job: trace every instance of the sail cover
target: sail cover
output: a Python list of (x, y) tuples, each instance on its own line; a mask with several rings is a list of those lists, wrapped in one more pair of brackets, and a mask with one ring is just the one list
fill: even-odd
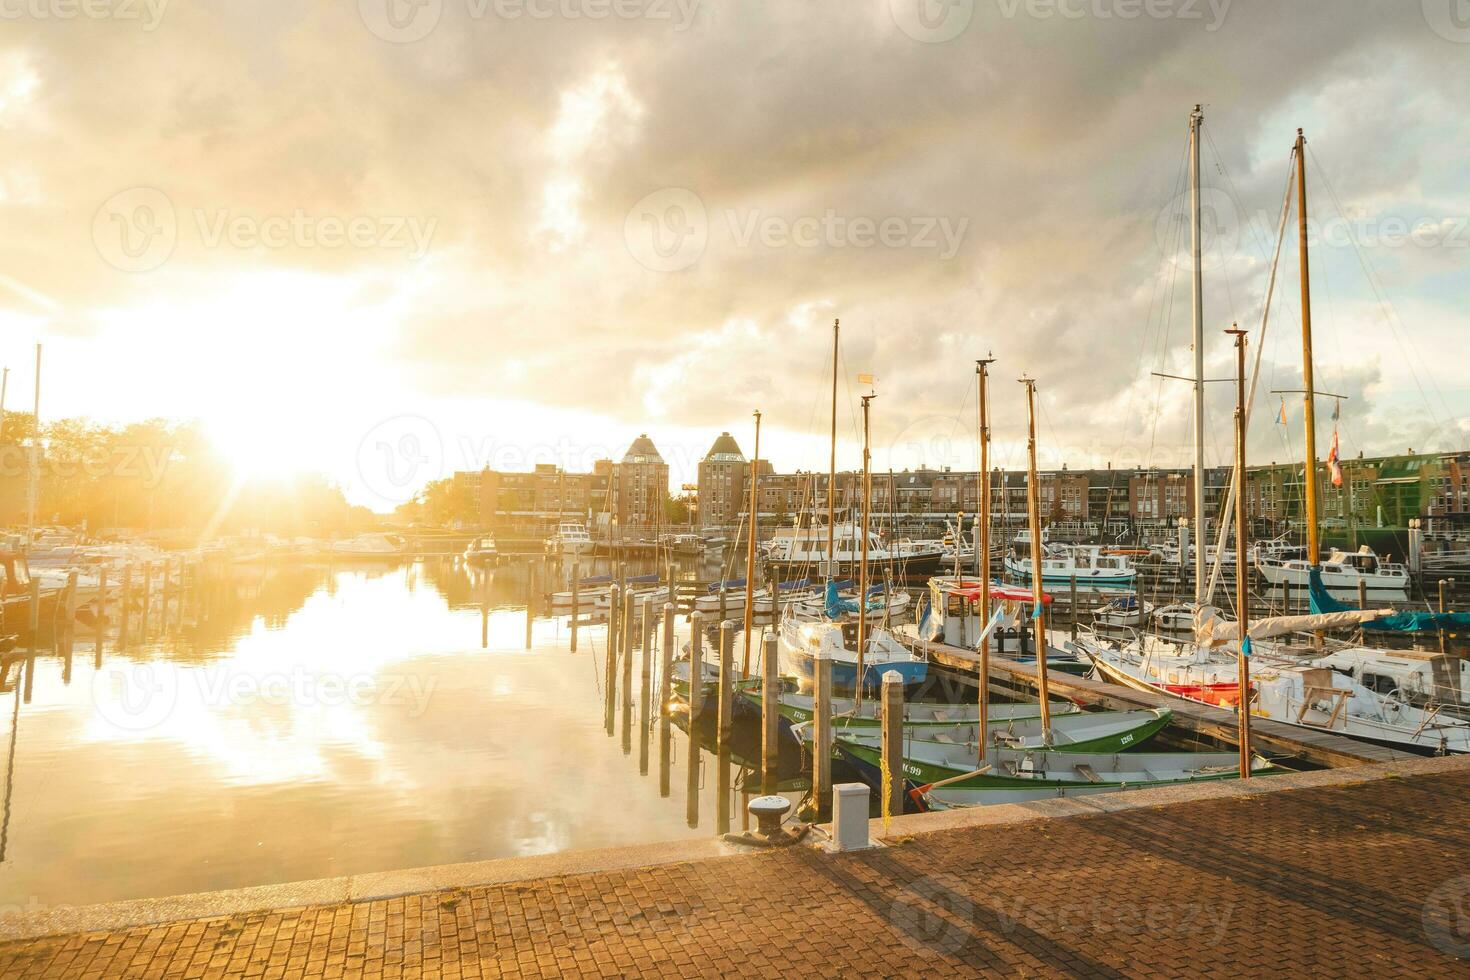
[[(1430, 632), (1470, 628), (1470, 613), (1436, 613), (1425, 611), (1395, 612), (1387, 609), (1384, 614), (1363, 622), (1364, 629), (1379, 631), (1408, 632)], [(1309, 570), (1309, 595), (1311, 607), (1314, 613), (1343, 612), (1357, 608), (1341, 602), (1332, 597), (1322, 581), (1320, 568), (1314, 567)]]
[[(1253, 640), (1260, 640), (1291, 633), (1350, 627), (1356, 626), (1393, 610), (1361, 610), (1352, 609), (1337, 612), (1303, 615), (1268, 617), (1249, 623), (1248, 635)], [(1224, 620), (1220, 610), (1206, 605), (1195, 612), (1195, 641), (1202, 646), (1217, 646), (1240, 639), (1239, 621)]]

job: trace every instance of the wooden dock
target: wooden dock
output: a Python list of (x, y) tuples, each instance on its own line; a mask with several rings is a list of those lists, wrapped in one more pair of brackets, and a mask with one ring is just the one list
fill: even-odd
[[(1053, 672), (1048, 674), (1049, 692), (1090, 705), (1109, 709), (1164, 708), (1170, 710), (1179, 725), (1219, 742), (1239, 745), (1236, 715), (1223, 709), (1078, 676)], [(1253, 716), (1251, 722), (1252, 745), (1271, 755), (1293, 757), (1326, 767), (1341, 767), (1393, 761), (1413, 757), (1407, 753), (1359, 741), (1325, 731), (1315, 731)], [(951, 670), (960, 682), (971, 687), (977, 686), (978, 655), (972, 650), (931, 642), (927, 650), (932, 661)], [(991, 689), (997, 693), (1034, 692), (1038, 688), (1035, 665), (1024, 664), (992, 655), (990, 659), (991, 674), (1004, 675), (1010, 683), (999, 684), (992, 678)]]

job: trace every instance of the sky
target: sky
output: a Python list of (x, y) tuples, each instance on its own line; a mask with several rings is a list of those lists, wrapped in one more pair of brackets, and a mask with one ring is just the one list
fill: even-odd
[[(857, 395), (871, 388), (874, 467), (974, 466), (975, 358), (989, 355), (995, 462), (1024, 466), (1023, 374), (1038, 379), (1041, 465), (1185, 466), (1191, 453), (1190, 385), (1154, 375), (1191, 373), (1186, 149), (1190, 108), (1201, 103), (1206, 377), (1234, 376), (1228, 326), (1239, 322), (1263, 355), (1250, 446), (1254, 462), (1301, 455), (1301, 397), (1270, 392), (1301, 387), (1300, 278), (1293, 224), (1262, 341), (1262, 310), (1296, 127), (1306, 129), (1316, 386), (1341, 396), (1342, 455), (1470, 447), (1464, 294), (1470, 282), (1470, 22), (1452, 0), (821, 0), (716, 3), (705, 0), (284, 0), (0, 0), (0, 362), (10, 367), (7, 408), (30, 408), (35, 343), (43, 344), (42, 417), (200, 419), (245, 471), (327, 473), (355, 502), (385, 511), (451, 471), (557, 462), (582, 470), (648, 432), (672, 466), (676, 490), (722, 429), (753, 451), (754, 410), (762, 411), (761, 452), (781, 470), (826, 468), (833, 319), (841, 319), (839, 468), (859, 466)], [(1208, 384), (1208, 462), (1229, 461), (1233, 390)]]

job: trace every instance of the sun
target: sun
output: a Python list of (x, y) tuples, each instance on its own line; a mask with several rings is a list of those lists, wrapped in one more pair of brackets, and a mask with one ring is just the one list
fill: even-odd
[(222, 417), (207, 420), (205, 425), (211, 441), (219, 455), (230, 465), (239, 480), (289, 482), (313, 471), (310, 462), (303, 455), (303, 448), (287, 434), (290, 430), (270, 424), (259, 418)]

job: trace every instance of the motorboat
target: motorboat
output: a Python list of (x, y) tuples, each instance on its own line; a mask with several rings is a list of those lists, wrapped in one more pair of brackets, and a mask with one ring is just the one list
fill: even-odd
[(547, 538), (545, 543), (548, 552), (555, 554), (574, 555), (589, 554), (593, 548), (593, 543), (586, 525), (579, 522), (564, 522), (559, 524), (555, 532)]

